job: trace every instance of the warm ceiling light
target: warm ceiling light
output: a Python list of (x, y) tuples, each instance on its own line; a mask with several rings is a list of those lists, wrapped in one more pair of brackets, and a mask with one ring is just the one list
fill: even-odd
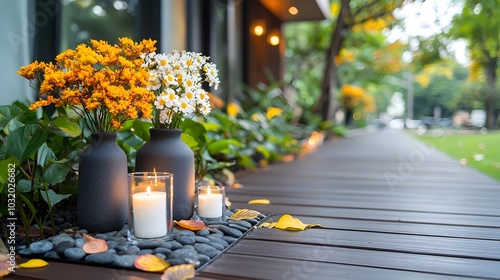
[(275, 46), (279, 45), (280, 41), (280, 37), (278, 32), (274, 31), (275, 32), (270, 33), (267, 39), (268, 43), (273, 46)]
[(263, 35), (264, 31), (264, 30), (263, 26), (259, 25), (256, 25), (253, 30), (255, 35), (259, 36)]
[(266, 32), (266, 22), (263, 20), (258, 20), (254, 21), (250, 28), (250, 31), (251, 33), (256, 35), (257, 36), (261, 36), (265, 34)]
[(290, 6), (292, 7), (289, 7), (288, 11), (290, 14), (295, 16), (296, 15), (297, 15), (299, 11), (298, 10), (295, 6)]
[(269, 41), (271, 45), (276, 46), (279, 44), (280, 40), (278, 36), (276, 35), (272, 35), (271, 37), (270, 35)]

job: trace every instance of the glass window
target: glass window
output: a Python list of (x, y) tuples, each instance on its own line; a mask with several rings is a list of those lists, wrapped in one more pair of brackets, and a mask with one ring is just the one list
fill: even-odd
[(138, 0), (63, 0), (61, 7), (60, 38), (60, 51), (76, 47), (78, 44), (90, 42), (90, 39), (105, 40), (112, 44), (117, 43), (119, 37), (125, 37), (134, 38), (138, 6)]

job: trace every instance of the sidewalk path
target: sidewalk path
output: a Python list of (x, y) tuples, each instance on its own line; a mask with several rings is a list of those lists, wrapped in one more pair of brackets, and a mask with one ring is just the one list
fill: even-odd
[[(275, 220), (286, 212), (306, 223), (319, 223), (327, 228), (294, 232), (262, 228), (255, 230), (199, 273), (196, 279), (426, 279), (500, 279), (500, 183), (413, 139), (403, 131), (380, 130), (369, 133), (359, 133), (351, 137), (328, 141), (315, 152), (293, 162), (276, 164), (265, 170), (249, 173), (239, 179), (244, 188), (228, 190), (227, 195), (233, 204), (232, 208), (250, 208), (266, 213), (276, 213)], [(248, 200), (267, 197), (271, 205), (247, 205)], [(447, 141), (444, 135), (439, 141)]]

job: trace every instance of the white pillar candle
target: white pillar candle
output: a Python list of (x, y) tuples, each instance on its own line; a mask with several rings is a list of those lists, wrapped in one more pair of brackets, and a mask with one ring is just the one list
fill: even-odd
[(132, 200), (133, 206), (133, 223), (135, 236), (139, 238), (152, 238), (165, 236), (167, 234), (166, 205), (167, 205), (166, 198), (166, 192), (151, 191), (151, 189), (148, 185), (146, 192), (135, 193)]
[(222, 216), (223, 202), (223, 198), (222, 194), (218, 193), (211, 193), (208, 187), (208, 193), (204, 194), (198, 194), (198, 213), (200, 217), (209, 218), (218, 218)]

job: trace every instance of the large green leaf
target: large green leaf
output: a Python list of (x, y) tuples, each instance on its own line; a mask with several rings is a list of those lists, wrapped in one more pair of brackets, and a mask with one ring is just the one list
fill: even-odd
[(19, 118), (12, 118), (4, 128), (3, 130), (6, 135), (9, 135), (11, 131), (13, 131), (23, 126), (26, 126), (22, 122), (17, 119)]
[(269, 159), (271, 155), (270, 151), (263, 145), (259, 145), (256, 147), (256, 151), (263, 155), (266, 159)]
[(48, 125), (49, 130), (54, 133), (61, 136), (66, 137), (76, 137), (80, 135), (82, 131), (77, 121), (72, 120), (67, 116), (65, 115), (61, 115), (50, 122)]
[(191, 135), (184, 133), (182, 133), (181, 136), (182, 141), (187, 145), (193, 150), (198, 148), (198, 143)]
[(5, 106), (0, 106), (0, 128), (3, 129), (10, 121), (18, 116), (22, 111), (21, 109), (16, 106), (10, 105), (3, 105)]
[[(32, 181), (25, 179), (21, 179), (17, 182), (16, 187), (16, 188), (19, 192), (24, 193), (28, 193), (32, 191), (31, 188)], [(39, 182), (35, 182), (34, 185), (34, 190), (36, 190), (42, 187), (42, 184)]]
[(39, 148), (38, 153), (38, 161), (37, 161), (40, 166), (45, 167), (49, 162), (49, 161), (57, 159), (52, 149), (47, 146), (46, 143), (43, 143), (41, 147)]
[(208, 152), (212, 155), (219, 153), (224, 150), (231, 146), (241, 147), (242, 145), (243, 144), (239, 141), (235, 139), (222, 139), (222, 140), (209, 144), (207, 148)]
[(65, 162), (68, 160), (64, 160), (66, 161), (52, 162), (50, 163), (43, 173), (43, 178), (46, 183), (51, 184), (55, 184), (64, 181), (65, 178), (70, 169), (70, 166)]
[(6, 186), (9, 179), (9, 175), (12, 174), (14, 175), (13, 179), (10, 180), (15, 180), (15, 176), (18, 170), (17, 169), (17, 165), (18, 167), (19, 163), (14, 157), (10, 157), (10, 158), (2, 160), (0, 160), (0, 170), (2, 170), (2, 172), (0, 172), (0, 193), (4, 192), (3, 191), (3, 188)]
[(205, 128), (201, 123), (191, 120), (187, 121), (185, 121), (186, 127), (183, 131), (183, 133), (188, 134), (192, 137), (199, 143), (205, 143), (206, 141), (206, 132), (207, 132)]
[(150, 137), (150, 133), (149, 131), (152, 126), (153, 125), (149, 122), (144, 121), (137, 119), (133, 121), (132, 127), (134, 131), (135, 136), (136, 135), (144, 141), (148, 141)]
[(216, 123), (205, 123), (205, 122), (201, 124), (204, 126), (205, 130), (210, 131), (218, 131), (221, 127), (221, 125)]
[(63, 200), (71, 196), (71, 194), (59, 194), (55, 193), (52, 189), (50, 189), (47, 191), (41, 190), (40, 193), (43, 199), (49, 206), (51, 208), (58, 203)]
[(30, 157), (42, 146), (45, 141), (47, 137), (47, 132), (38, 125), (34, 124), (30, 124), (19, 128), (15, 130), (10, 132), (7, 142), (6, 157), (15, 156), (21, 163)]

